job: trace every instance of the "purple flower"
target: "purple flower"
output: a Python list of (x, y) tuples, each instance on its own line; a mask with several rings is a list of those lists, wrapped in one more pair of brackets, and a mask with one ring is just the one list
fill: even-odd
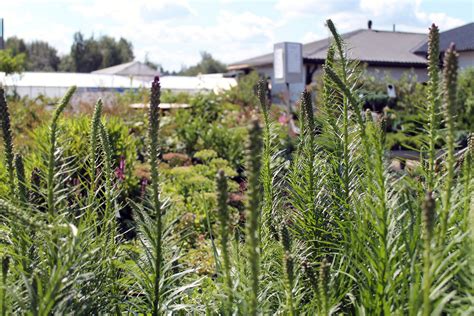
[(121, 181), (123, 181), (125, 178), (125, 157), (123, 156), (120, 157), (119, 166), (116, 168), (115, 173), (117, 178)]
[(143, 177), (140, 182), (141, 188), (141, 196), (143, 197), (145, 196), (146, 188), (148, 184), (148, 179), (145, 177)]

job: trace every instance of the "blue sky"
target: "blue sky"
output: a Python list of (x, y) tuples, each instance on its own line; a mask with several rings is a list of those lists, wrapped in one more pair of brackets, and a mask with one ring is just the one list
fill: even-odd
[(328, 36), (323, 22), (328, 18), (332, 18), (341, 33), (366, 27), (368, 19), (372, 20), (374, 29), (391, 30), (394, 23), (398, 31), (425, 32), (433, 21), (444, 30), (474, 21), (474, 0), (253, 0), (110, 0), (0, 0), (0, 17), (5, 18), (5, 37), (18, 36), (27, 40), (39, 39), (48, 41), (62, 53), (68, 53), (74, 32), (81, 31), (86, 35), (124, 37), (133, 42), (136, 59), (143, 60), (146, 54), (150, 60), (160, 63), (167, 69), (179, 70), (182, 65), (191, 65), (200, 60), (200, 51), (208, 51), (216, 58), (228, 63), (270, 52), (275, 42), (288, 41), (307, 42)]

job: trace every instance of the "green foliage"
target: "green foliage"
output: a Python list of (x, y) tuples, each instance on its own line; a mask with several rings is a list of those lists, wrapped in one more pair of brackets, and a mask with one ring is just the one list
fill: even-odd
[[(194, 239), (195, 235), (204, 233), (207, 229), (207, 221), (214, 222), (215, 218), (213, 210), (216, 205), (216, 198), (214, 180), (216, 174), (219, 170), (223, 170), (227, 176), (232, 177), (236, 176), (237, 174), (226, 160), (216, 157), (216, 153), (211, 150), (197, 152), (194, 157), (199, 159), (204, 163), (188, 166), (178, 166), (170, 168), (164, 164), (160, 170), (165, 184), (162, 193), (173, 202), (171, 207), (177, 216), (185, 215), (194, 218), (189, 227), (194, 236), (191, 236), (190, 242), (194, 243)], [(228, 179), (228, 186), (232, 192), (237, 190), (237, 184)]]
[(230, 90), (226, 92), (226, 96), (231, 103), (238, 104), (245, 107), (256, 107), (258, 103), (258, 99), (256, 94), (256, 90), (257, 84), (259, 80), (259, 76), (257, 72), (253, 71), (246, 75), (238, 78), (238, 85), (234, 86)]
[(216, 152), (219, 157), (229, 161), (235, 169), (243, 163), (243, 155), (244, 141), (247, 133), (245, 127), (240, 126), (239, 122), (243, 120), (240, 116), (240, 108), (227, 103), (223, 103), (221, 96), (212, 94), (201, 94), (192, 97), (189, 101), (191, 108), (177, 110), (171, 118), (173, 120), (168, 126), (164, 127), (164, 135), (175, 134), (176, 136), (172, 143), (164, 144), (171, 147), (171, 150), (183, 151), (187, 154), (192, 156), (198, 151), (205, 149), (210, 149)]
[(455, 111), (457, 113), (456, 118), (459, 130), (466, 130), (470, 132), (474, 132), (474, 69), (473, 67), (467, 68), (460, 72), (458, 79), (458, 86), (457, 105)]
[[(43, 41), (34, 41), (25, 43), (25, 40), (15, 37), (11, 37), (7, 39), (5, 44), (9, 55), (7, 55), (6, 51), (0, 52), (0, 63), (5, 70), (0, 71), (13, 72), (18, 72), (22, 70), (31, 71), (55, 71), (78, 72), (90, 72), (98, 69), (112, 66), (131, 61), (134, 59), (132, 43), (123, 38), (116, 40), (109, 36), (102, 36), (96, 40), (93, 36), (85, 39), (82, 33), (78, 32), (74, 34), (74, 40), (69, 54), (59, 57), (56, 49)], [(18, 68), (11, 68), (15, 66)]]
[(25, 71), (25, 54), (21, 53), (22, 54), (15, 55), (11, 52), (13, 51), (6, 49), (8, 50), (0, 50), (0, 70), (1, 72), (5, 72), (6, 74), (21, 73), (24, 69)]
[(131, 43), (121, 37), (118, 43), (115, 39), (108, 36), (103, 36), (98, 39), (96, 39), (92, 36), (86, 39), (82, 33), (78, 32), (74, 34), (74, 39), (70, 53), (70, 59), (64, 67), (72, 67), (67, 71), (84, 72), (90, 72), (95, 70), (112, 66), (127, 62), (132, 61), (134, 57)]
[[(427, 85), (419, 83), (413, 73), (406, 73), (397, 81), (387, 75), (382, 81), (370, 76), (363, 76), (360, 84), (363, 88), (362, 93), (367, 94), (366, 101), (372, 105), (376, 105), (378, 112), (384, 112), (388, 118), (387, 127), (387, 148), (400, 149), (412, 149), (417, 150), (421, 149), (423, 135), (419, 131), (427, 120), (424, 110), (427, 104), (427, 98), (432, 101), (435, 96), (435, 113), (428, 109), (429, 116), (433, 115), (436, 120), (432, 128), (428, 127), (429, 134), (435, 139), (435, 153), (445, 140), (442, 130), (437, 133), (437, 126), (443, 126), (444, 123), (440, 116), (440, 102), (439, 89), (440, 81), (436, 84), (439, 88), (432, 88), (430, 80)], [(460, 72), (458, 79), (459, 88), (455, 108), (456, 139), (465, 139), (467, 133), (472, 131), (473, 112), (471, 108), (472, 98), (472, 81), (474, 77), (474, 72), (470, 67)], [(387, 84), (392, 84), (396, 90), (397, 98), (393, 101), (389, 100), (385, 93)], [(439, 91), (433, 95), (430, 91), (434, 89)], [(433, 73), (437, 74), (439, 70)]]
[[(291, 153), (281, 150), (280, 133), (264, 94), (264, 82), (260, 83), (257, 95), (263, 127), (255, 118), (240, 142), (245, 144), (246, 171), (241, 170), (240, 160), (228, 161), (216, 147), (228, 146), (225, 132), (247, 122), (235, 107), (226, 103), (226, 99), (211, 94), (190, 97), (191, 109), (160, 113), (161, 92), (158, 80), (154, 81), (150, 96), (150, 109), (144, 125), (148, 127), (148, 137), (135, 135), (145, 131), (116, 118), (103, 119), (100, 100), (91, 117), (62, 118), (70, 92), (59, 104), (49, 123), (36, 128), (30, 142), (14, 148), (9, 126), (9, 109), (6, 101), (1, 104), (4, 147), (11, 151), (0, 165), (0, 311), (4, 314), (117, 314), (185, 315), (189, 314), (228, 315), (419, 315), (472, 314), (474, 304), (473, 158), (474, 142), (471, 134), (468, 146), (456, 153), (456, 97), (460, 95), (457, 77), (457, 54), (451, 47), (446, 54), (442, 85), (435, 71), (430, 71), (430, 92), (422, 106), (429, 115), (415, 126), (420, 135), (420, 165), (415, 172), (391, 170), (387, 147), (386, 121), (390, 113), (377, 120), (363, 110), (357, 62), (348, 60), (346, 45), (329, 19), (327, 23), (334, 39), (325, 66), (320, 111), (315, 115), (310, 93), (303, 91), (301, 103), (301, 134), (295, 138), (297, 149)], [(447, 140), (439, 145), (445, 151), (434, 163), (430, 154), (442, 132)], [(132, 213), (133, 235), (123, 228), (122, 215), (126, 209)], [(127, 193), (127, 179), (140, 186), (138, 194)], [(445, 127), (439, 126), (436, 108), (439, 104)], [(209, 126), (221, 126), (222, 140)], [(121, 156), (133, 166), (124, 169)], [(220, 141), (205, 139), (209, 132)], [(129, 177), (125, 169), (137, 175)]]
[(200, 74), (205, 74), (222, 73), (227, 71), (226, 65), (215, 59), (214, 59), (210, 53), (203, 51), (205, 52), (201, 52), (201, 61), (197, 64), (188, 68), (184, 67), (177, 75), (192, 76), (196, 76)]
[(26, 44), (23, 40), (16, 37), (11, 37), (6, 40), (5, 46), (12, 52), (13, 56), (23, 56), (25, 64), (25, 71), (57, 71), (61, 60), (55, 48), (50, 46), (47, 42), (41, 41), (34, 41)]

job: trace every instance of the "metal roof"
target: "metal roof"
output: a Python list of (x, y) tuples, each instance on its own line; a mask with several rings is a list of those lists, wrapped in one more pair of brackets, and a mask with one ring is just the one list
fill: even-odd
[[(358, 30), (343, 34), (341, 36), (349, 49), (349, 56), (354, 59), (371, 64), (378, 64), (416, 66), (422, 66), (426, 65), (426, 59), (413, 53), (411, 49), (427, 41), (427, 34), (403, 32), (382, 31), (367, 29), (360, 29)], [(322, 63), (325, 59), (331, 38), (324, 39), (309, 43), (303, 45), (303, 58), (309, 61), (317, 61)], [(250, 68), (259, 66), (270, 65), (273, 63), (273, 54), (271, 53), (237, 62), (229, 65), (229, 70)]]
[[(455, 43), (457, 51), (474, 51), (474, 21), (465, 25), (449, 30), (440, 33), (440, 51), (444, 53), (451, 43)], [(428, 50), (428, 43), (426, 42), (414, 49), (414, 53), (426, 55)]]
[[(370, 63), (391, 64), (405, 64), (410, 66), (417, 65), (426, 65), (426, 59), (411, 52), (412, 48), (427, 40), (427, 34), (400, 32), (370, 30), (361, 30), (348, 36), (345, 40), (349, 53), (350, 58), (364, 62)], [(327, 54), (328, 43), (323, 48), (305, 57), (309, 59), (315, 59), (324, 60)]]
[(97, 70), (92, 72), (96, 74), (109, 74), (113, 75), (132, 76), (153, 76), (158, 75), (158, 71), (141, 62), (137, 61), (133, 61), (131, 62), (125, 63), (110, 67)]

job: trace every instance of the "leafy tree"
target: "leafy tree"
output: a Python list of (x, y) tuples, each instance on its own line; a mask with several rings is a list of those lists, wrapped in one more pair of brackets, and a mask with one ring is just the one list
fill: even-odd
[(35, 71), (57, 71), (60, 63), (60, 59), (57, 53), (57, 50), (51, 46), (47, 42), (41, 41), (33, 41), (27, 45), (27, 61), (26, 70)]
[(122, 38), (117, 42), (115, 39), (109, 36), (102, 36), (98, 41), (102, 58), (101, 68), (105, 68), (127, 62), (132, 61), (134, 57), (132, 44), (126, 40)]
[(120, 39), (116, 45), (116, 48), (119, 52), (119, 57), (120, 63), (123, 63), (131, 61), (134, 59), (133, 48), (133, 47), (132, 43), (123, 38), (120, 38)]
[(102, 63), (103, 57), (100, 50), (98, 43), (93, 38), (85, 39), (81, 32), (74, 33), (74, 40), (72, 45), (70, 54), (73, 62), (73, 70), (78, 72), (82, 72), (87, 73), (99, 69)]
[(90, 72), (95, 70), (112, 66), (131, 61), (134, 57), (132, 44), (126, 40), (122, 38), (117, 42), (114, 38), (107, 36), (103, 36), (97, 40), (92, 36), (86, 40), (81, 32), (77, 32), (74, 36), (74, 41), (70, 53), (72, 64), (69, 60), (65, 59), (62, 66), (67, 69), (72, 66), (72, 71), (83, 72)]
[(211, 54), (204, 51), (205, 52), (201, 52), (201, 61), (197, 65), (182, 69), (178, 74), (188, 76), (195, 76), (199, 74), (204, 74), (221, 73), (226, 71), (226, 65), (221, 62), (213, 58)]
[(23, 55), (24, 63), (24, 70), (31, 71), (55, 71), (78, 72), (90, 72), (95, 70), (112, 66), (131, 61), (134, 59), (133, 48), (132, 43), (121, 37), (118, 41), (109, 36), (103, 36), (96, 40), (92, 35), (90, 38), (85, 38), (81, 32), (74, 33), (73, 43), (71, 47), (70, 53), (62, 57), (58, 56), (57, 50), (46, 42), (42, 41), (35, 41), (28, 43), (17, 37), (11, 37), (6, 40), (6, 48), (10, 50), (11, 58), (23, 53)]
[(65, 55), (60, 58), (59, 71), (64, 72), (73, 72), (75, 71), (75, 67), (74, 62), (71, 56), (71, 55), (67, 54), (69, 55)]
[(25, 63), (25, 70), (30, 71), (57, 71), (60, 63), (60, 59), (55, 48), (51, 46), (46, 41), (34, 41), (26, 44), (24, 40), (17, 37), (9, 37), (6, 42), (6, 48), (11, 51), (12, 56), (16, 56), (22, 54), (24, 55)]
[(14, 57), (15, 56), (22, 53), (27, 53), (27, 47), (23, 39), (21, 39), (15, 36), (8, 38), (5, 43), (5, 48), (11, 51)]
[(7, 49), (8, 50), (0, 50), (0, 71), (9, 74), (22, 72), (25, 68), (25, 59), (26, 55), (23, 53), (19, 53), (21, 54), (14, 55), (11, 50)]

